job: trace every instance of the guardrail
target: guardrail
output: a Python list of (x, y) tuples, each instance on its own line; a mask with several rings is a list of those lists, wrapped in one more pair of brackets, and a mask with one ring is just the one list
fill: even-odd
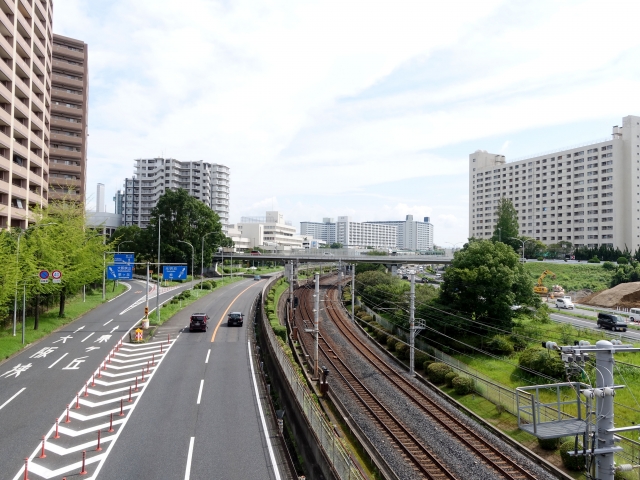
[(349, 454), (335, 433), (333, 427), (328, 421), (306, 385), (299, 376), (292, 362), (283, 349), (277, 338), (272, 330), (265, 312), (265, 297), (274, 284), (283, 274), (272, 277), (272, 279), (264, 286), (262, 294), (262, 313), (261, 318), (269, 345), (277, 361), (280, 371), (289, 384), (293, 393), (299, 408), (303, 412), (309, 426), (314, 434), (317, 444), (321, 446), (326, 460), (330, 463), (338, 478), (346, 480), (365, 480), (355, 463), (351, 459)]

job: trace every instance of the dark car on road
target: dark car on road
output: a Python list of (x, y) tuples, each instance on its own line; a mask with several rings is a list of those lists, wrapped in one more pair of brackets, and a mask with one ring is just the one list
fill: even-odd
[(597, 326), (600, 328), (609, 329), (615, 331), (617, 330), (625, 332), (628, 328), (628, 324), (621, 316), (613, 314), (605, 313), (598, 313)]
[(199, 330), (206, 331), (208, 327), (207, 323), (209, 318), (206, 313), (195, 313), (191, 315), (190, 320), (189, 331)]
[(228, 323), (227, 321), (228, 326), (232, 326), (236, 325), (241, 326), (243, 325), (244, 314), (240, 312), (230, 312), (228, 316)]

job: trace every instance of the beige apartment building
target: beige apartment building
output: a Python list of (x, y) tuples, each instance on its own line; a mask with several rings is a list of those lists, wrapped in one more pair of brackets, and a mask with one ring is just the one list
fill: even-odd
[(51, 133), (49, 179), (49, 200), (63, 199), (85, 204), (86, 199), (86, 165), (88, 114), (88, 45), (82, 41), (59, 35), (53, 34), (53, 46), (51, 106)]
[(498, 202), (503, 198), (511, 199), (518, 214), (520, 234), (537, 239), (546, 244), (568, 241), (577, 247), (583, 246), (594, 247), (605, 245), (633, 251), (640, 247), (640, 116), (625, 116), (621, 126), (614, 126), (611, 138), (507, 163), (504, 156), (478, 150), (469, 156), (469, 237), (490, 238), (496, 227)]
[(18, 227), (26, 228), (30, 220), (29, 208), (46, 205), (48, 201), (50, 121), (52, 53), (52, 2), (48, 0), (0, 0), (0, 124), (0, 228)]

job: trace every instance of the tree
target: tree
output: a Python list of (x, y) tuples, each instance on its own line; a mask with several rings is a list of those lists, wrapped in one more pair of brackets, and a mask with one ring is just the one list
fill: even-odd
[(511, 328), (514, 311), (511, 306), (517, 305), (538, 307), (540, 300), (533, 292), (533, 281), (520, 263), (518, 255), (509, 246), (499, 242), (472, 239), (455, 256), (450, 266), (444, 273), (439, 302), (443, 305), (465, 313), (481, 323), (486, 323), (507, 330)]
[(3, 266), (0, 270), (0, 318), (8, 313), (10, 304), (14, 297), (16, 290), (16, 284), (19, 272), (16, 254), (17, 242), (17, 235), (13, 236), (12, 232), (5, 230), (0, 232), (0, 264)]
[(516, 251), (521, 245), (520, 243), (512, 238), (518, 238), (519, 228), (517, 213), (510, 199), (501, 198), (497, 208), (497, 222), (495, 227), (493, 237), (490, 239), (495, 242), (500, 241), (509, 245)]
[(523, 240), (529, 240), (525, 244), (525, 258), (536, 258), (544, 255), (547, 248), (545, 244), (538, 240), (528, 237), (522, 237)]
[[(189, 195), (185, 189), (167, 190), (159, 199), (151, 214), (149, 226), (144, 230), (142, 237), (147, 253), (151, 258), (157, 258), (158, 225), (160, 222), (161, 234), (161, 257), (160, 261), (170, 263), (184, 263), (191, 265), (192, 248), (178, 240), (186, 241), (193, 244), (195, 257), (193, 264), (199, 266), (201, 257), (209, 260), (219, 246), (232, 246), (232, 241), (224, 235), (218, 215), (201, 201)], [(202, 238), (206, 235), (204, 242), (204, 252), (202, 252)]]
[(330, 245), (331, 250), (332, 249), (339, 249), (343, 248), (343, 244), (338, 242), (335, 242)]

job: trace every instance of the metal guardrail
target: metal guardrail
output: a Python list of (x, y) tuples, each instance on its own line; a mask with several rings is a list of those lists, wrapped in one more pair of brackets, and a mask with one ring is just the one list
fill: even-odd
[(265, 297), (282, 274), (273, 277), (265, 286), (262, 295), (263, 306), (262, 311), (262, 320), (267, 338), (281, 371), (289, 384), (299, 407), (304, 414), (311, 429), (314, 433), (317, 442), (322, 448), (326, 457), (330, 462), (339, 479), (350, 480), (365, 480), (355, 463), (351, 459), (349, 453), (344, 447), (334, 431), (332, 425), (328, 422), (319, 406), (306, 385), (298, 374), (294, 365), (286, 354), (270, 326), (265, 310)]

